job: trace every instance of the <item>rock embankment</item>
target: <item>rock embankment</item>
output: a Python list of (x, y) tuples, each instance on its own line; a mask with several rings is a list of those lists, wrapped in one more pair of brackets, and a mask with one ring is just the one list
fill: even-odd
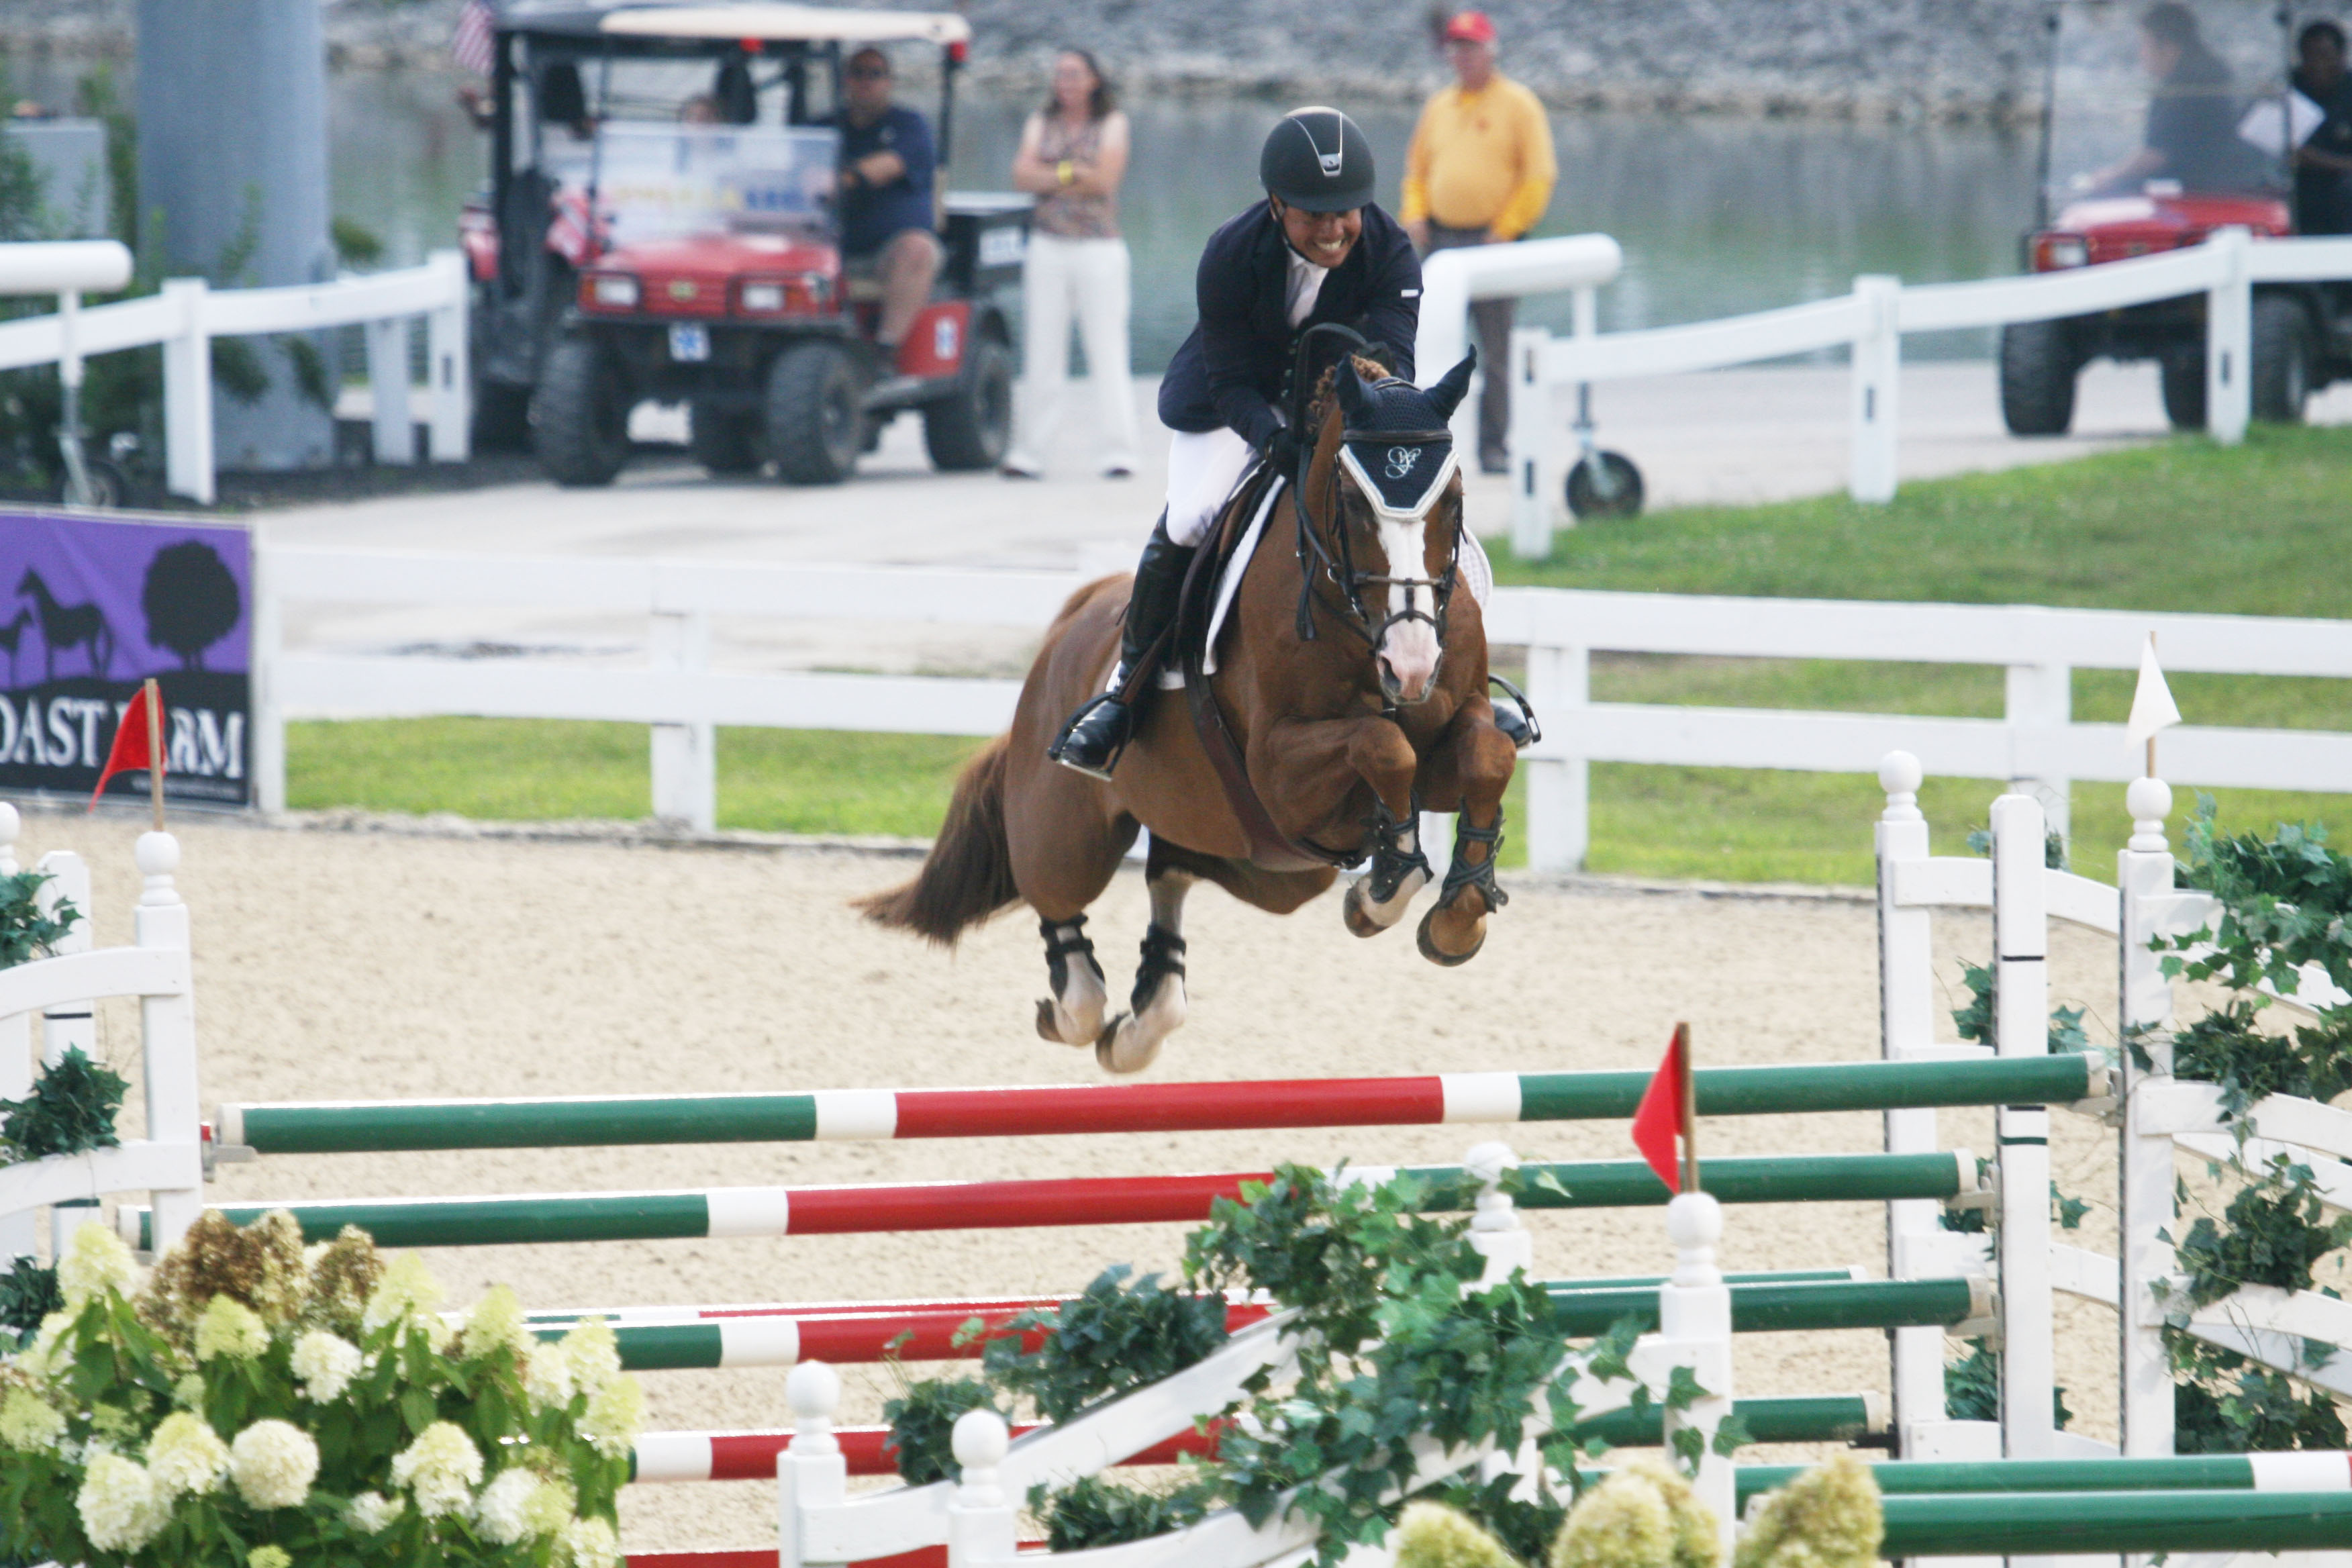
[[(1507, 68), (1557, 106), (1885, 119), (2014, 119), (2032, 112), (2042, 90), (2042, 9), (2036, 0), (1486, 0), (1503, 34)], [(1331, 5), (1330, 0), (962, 0), (976, 30), (973, 77), (1005, 83), (1042, 78), (1039, 55), (1067, 43), (1092, 48), (1130, 90), (1416, 98), (1444, 79), (1426, 13), (1418, 5)], [(321, 0), (336, 63), (352, 68), (446, 64), (447, 37), (462, 0)], [(68, 54), (129, 54), (135, 32), (134, 0), (5, 0), (10, 47)]]

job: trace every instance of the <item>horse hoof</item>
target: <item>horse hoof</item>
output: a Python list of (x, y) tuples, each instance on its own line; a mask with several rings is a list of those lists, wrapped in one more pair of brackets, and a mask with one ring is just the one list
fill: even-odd
[(1050, 1043), (1061, 1044), (1066, 1043), (1055, 1026), (1055, 1005), (1051, 998), (1043, 998), (1036, 1003), (1035, 1028), (1040, 1037)]
[(1390, 927), (1374, 920), (1369, 911), (1369, 902), (1362, 893), (1360, 881), (1349, 887), (1343, 898), (1343, 921), (1348, 931), (1358, 938), (1368, 938), (1378, 935)]
[(1040, 1037), (1050, 1043), (1083, 1047), (1096, 1037), (1085, 1029), (1082, 1020), (1073, 1017), (1063, 1010), (1052, 997), (1040, 999), (1036, 1005), (1035, 1027)]
[(1151, 1065), (1160, 1053), (1161, 1040), (1141, 1038), (1142, 1032), (1135, 1018), (1124, 1013), (1107, 1023), (1094, 1045), (1098, 1064), (1108, 1072), (1124, 1075), (1140, 1071)]
[(1443, 910), (1443, 907), (1433, 907), (1418, 925), (1416, 941), (1418, 951), (1426, 959), (1442, 966), (1455, 967), (1466, 963), (1481, 951), (1486, 938), (1482, 921), (1478, 929), (1477, 941), (1466, 951), (1458, 954), (1449, 954), (1437, 947), (1432, 938), (1432, 925)]

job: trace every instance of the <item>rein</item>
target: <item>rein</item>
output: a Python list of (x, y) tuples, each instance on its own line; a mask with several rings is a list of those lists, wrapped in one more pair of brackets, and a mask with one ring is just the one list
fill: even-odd
[[(1458, 521), (1445, 568), (1436, 578), (1396, 574), (1393, 562), (1388, 574), (1360, 571), (1354, 563), (1349, 527), (1337, 498), (1343, 463), (1336, 455), (1332, 480), (1334, 501), (1328, 528), (1337, 540), (1337, 557), (1308, 509), (1307, 479), (1315, 453), (1303, 449), (1292, 488), (1297, 553), (1301, 571), (1301, 587), (1296, 619), (1297, 634), (1302, 641), (1318, 640), (1314, 611), (1318, 605), (1376, 651), (1391, 627), (1415, 620), (1429, 622), (1441, 647), (1444, 641), (1448, 606), (1459, 578), (1461, 534)], [(1381, 442), (1395, 447), (1420, 447), (1451, 440), (1451, 430), (1363, 431), (1342, 427), (1339, 450), (1344, 454), (1349, 442)], [(1377, 619), (1364, 605), (1363, 590), (1374, 586), (1405, 588), (1406, 606)], [(1319, 576), (1339, 590), (1344, 603), (1336, 605), (1318, 591)], [(1416, 594), (1429, 589), (1433, 607), (1427, 612), (1417, 607)]]

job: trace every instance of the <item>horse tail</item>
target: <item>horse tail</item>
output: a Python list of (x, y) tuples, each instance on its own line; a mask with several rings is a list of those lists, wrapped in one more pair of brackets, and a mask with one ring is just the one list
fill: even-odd
[(1012, 736), (998, 736), (967, 764), (958, 779), (942, 826), (919, 874), (903, 886), (855, 901), (867, 919), (884, 926), (910, 931), (941, 945), (952, 946), (964, 930), (984, 921), (1021, 897), (1013, 875), (1003, 810)]

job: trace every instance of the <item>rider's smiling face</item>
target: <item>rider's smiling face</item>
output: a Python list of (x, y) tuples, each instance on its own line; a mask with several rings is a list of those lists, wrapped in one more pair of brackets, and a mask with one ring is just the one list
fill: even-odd
[(1286, 204), (1278, 197), (1268, 196), (1271, 205), (1282, 226), (1289, 246), (1305, 258), (1319, 267), (1334, 267), (1343, 260), (1360, 237), (1362, 225), (1360, 208), (1328, 213), (1312, 213)]

